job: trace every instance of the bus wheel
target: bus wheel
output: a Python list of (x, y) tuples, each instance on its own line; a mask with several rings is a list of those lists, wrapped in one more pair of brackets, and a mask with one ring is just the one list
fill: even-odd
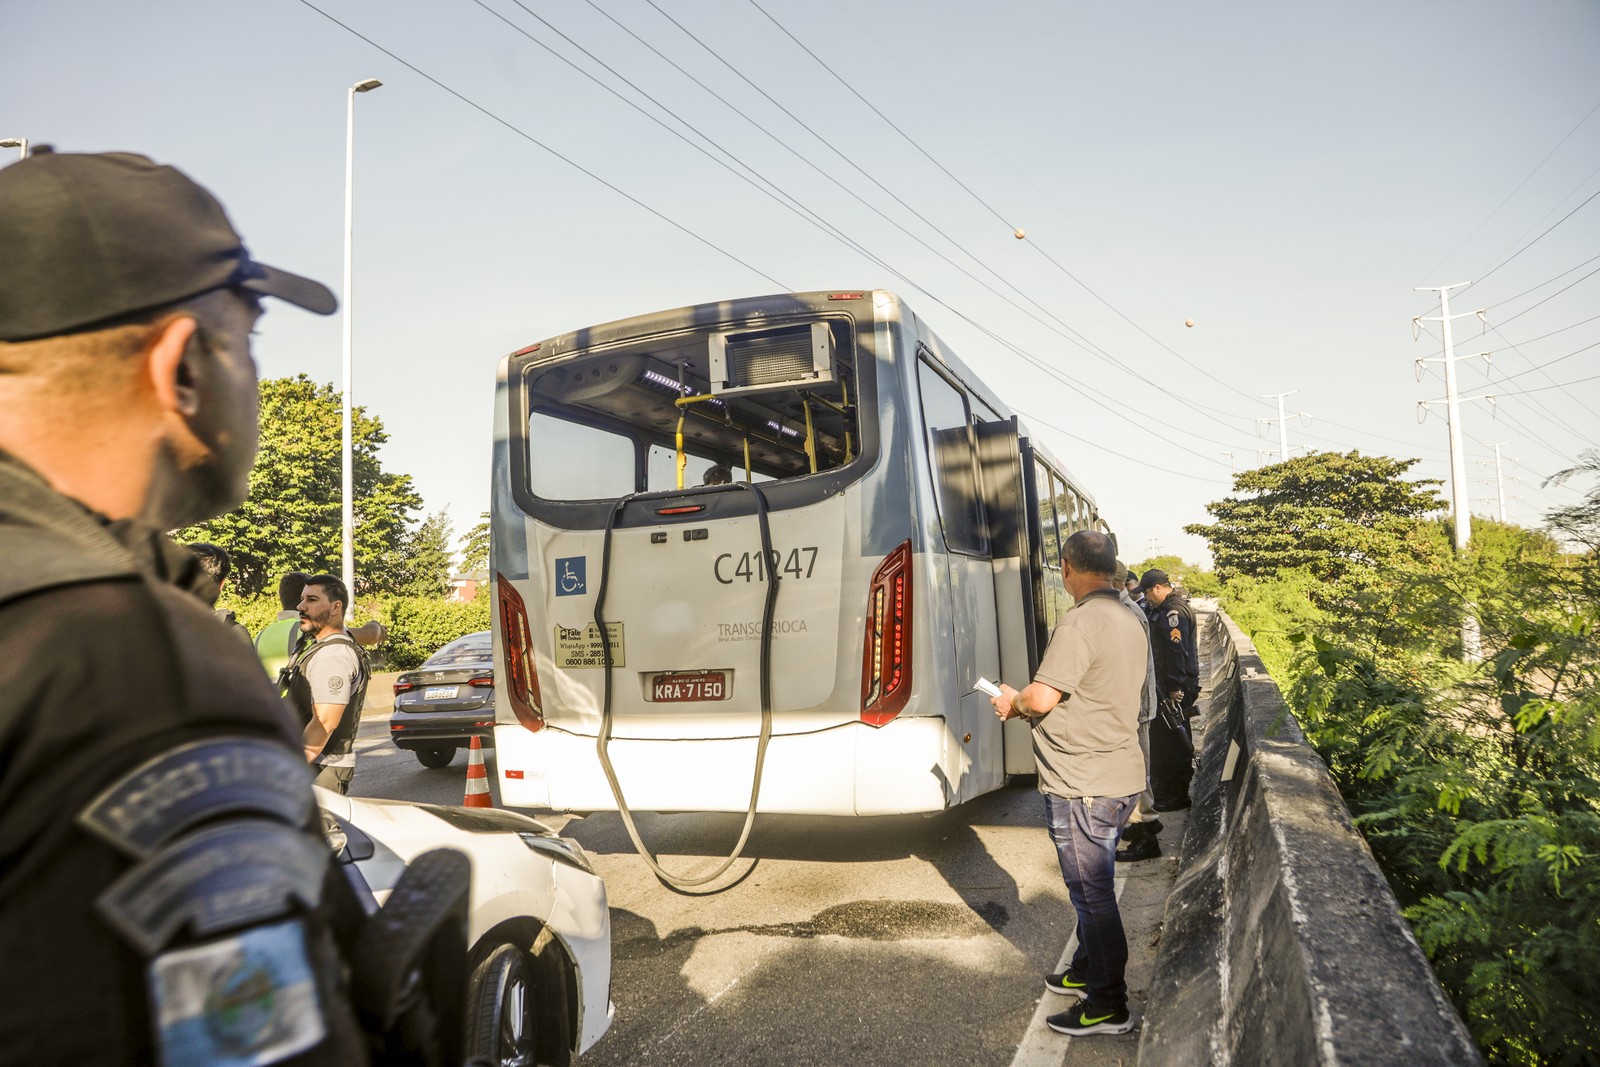
[(419, 762), (426, 768), (435, 769), (446, 767), (452, 762), (456, 751), (452, 745), (448, 747), (434, 747), (415, 750), (415, 754)]

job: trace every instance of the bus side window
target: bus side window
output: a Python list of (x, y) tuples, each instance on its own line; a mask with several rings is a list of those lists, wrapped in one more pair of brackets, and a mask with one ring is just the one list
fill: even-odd
[(983, 555), (989, 551), (983, 526), (969, 416), (963, 395), (923, 360), (918, 365), (924, 419), (927, 427), (937, 501), (947, 546), (950, 550)]
[(1052, 631), (1067, 608), (1068, 603), (1060, 567), (1060, 538), (1061, 526), (1067, 520), (1055, 510), (1061, 485), (1042, 462), (1037, 465), (1038, 481), (1037, 488), (1041, 514), (1040, 520), (1045, 568), (1043, 579), (1045, 590), (1045, 611), (1047, 628)]
[(636, 446), (632, 438), (605, 429), (569, 421), (536, 410), (531, 417), (528, 438), (530, 490), (537, 496), (549, 500), (573, 501), (614, 498), (634, 492)]

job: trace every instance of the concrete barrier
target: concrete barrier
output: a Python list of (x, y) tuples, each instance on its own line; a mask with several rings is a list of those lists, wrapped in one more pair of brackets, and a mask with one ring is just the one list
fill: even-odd
[(1177, 880), (1169, 899), (1139, 1047), (1140, 1067), (1193, 1067), (1197, 1065), (1482, 1064), (1482, 1057), (1447, 998), (1322, 762), (1309, 745), (1247, 637), (1219, 610), (1202, 619), (1202, 655), (1210, 664), (1211, 693)]

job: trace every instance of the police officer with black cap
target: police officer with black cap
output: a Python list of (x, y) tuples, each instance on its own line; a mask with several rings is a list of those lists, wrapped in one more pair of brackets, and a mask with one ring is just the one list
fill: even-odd
[(370, 1054), (344, 988), (329, 912), (340, 875), (320, 834), (298, 733), (252, 653), (194, 594), (207, 581), (196, 559), (162, 533), (220, 514), (243, 500), (257, 442), (257, 385), (249, 338), (267, 295), (328, 315), (337, 303), (324, 285), (253, 261), (215, 198), (183, 173), (134, 154), (36, 153), (0, 171), (0, 811), (0, 1062), (350, 1064)]
[(1157, 811), (1188, 808), (1193, 750), (1189, 729), (1200, 690), (1194, 615), (1185, 595), (1173, 586), (1167, 573), (1154, 567), (1143, 573), (1137, 591), (1144, 597), (1154, 658), (1158, 695), (1166, 713), (1158, 716), (1151, 729), (1151, 785)]

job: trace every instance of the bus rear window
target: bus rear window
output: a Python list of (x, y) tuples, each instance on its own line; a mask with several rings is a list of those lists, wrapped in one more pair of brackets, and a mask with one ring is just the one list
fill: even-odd
[(635, 444), (631, 438), (613, 431), (536, 412), (530, 420), (530, 456), (529, 473), (532, 491), (539, 497), (550, 500), (573, 501), (613, 498), (633, 492), (635, 477)]
[(642, 491), (670, 491), (679, 487), (678, 458), (683, 454), (683, 489), (726, 481), (779, 481), (834, 470), (852, 462), (860, 452), (859, 392), (850, 323), (846, 320), (805, 319), (742, 328), (700, 329), (632, 341), (528, 367), (526, 378), (530, 411), (527, 446), (529, 487), (536, 498), (555, 501), (595, 501)]

